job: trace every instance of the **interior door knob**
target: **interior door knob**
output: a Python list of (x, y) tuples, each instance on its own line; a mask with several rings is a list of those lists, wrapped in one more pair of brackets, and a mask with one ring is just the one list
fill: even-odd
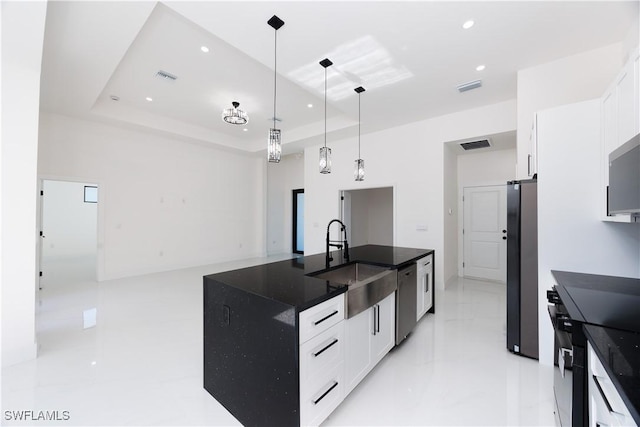
[(507, 230), (505, 229), (502, 230), (503, 233), (507, 233)]

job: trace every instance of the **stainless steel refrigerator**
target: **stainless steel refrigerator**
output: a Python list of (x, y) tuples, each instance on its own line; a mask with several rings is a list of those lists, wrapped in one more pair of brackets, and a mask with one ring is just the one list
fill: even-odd
[(513, 181), (507, 182), (507, 228), (506, 232), (507, 250), (507, 348), (514, 353), (533, 358), (538, 359), (538, 259), (537, 228), (537, 179)]

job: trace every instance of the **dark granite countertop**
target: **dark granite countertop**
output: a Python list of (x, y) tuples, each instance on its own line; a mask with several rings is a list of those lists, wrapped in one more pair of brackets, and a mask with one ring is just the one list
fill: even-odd
[(560, 271), (551, 271), (558, 285), (556, 288), (569, 315), (572, 319), (580, 322), (635, 332), (640, 332), (640, 285), (640, 279), (580, 273)]
[[(346, 291), (346, 286), (315, 278), (307, 275), (326, 269), (325, 262), (325, 253), (307, 256), (204, 276), (205, 284), (209, 281), (215, 281), (295, 307), (298, 312), (313, 306)], [(342, 251), (332, 251), (333, 260), (330, 265), (330, 269), (352, 262), (359, 262), (397, 269), (416, 260), (435, 252), (430, 249), (422, 249), (374, 245), (365, 245), (349, 249), (349, 262), (342, 257)]]
[(608, 374), (636, 423), (640, 426), (640, 333), (624, 331), (593, 325), (584, 325), (585, 334), (598, 356)]

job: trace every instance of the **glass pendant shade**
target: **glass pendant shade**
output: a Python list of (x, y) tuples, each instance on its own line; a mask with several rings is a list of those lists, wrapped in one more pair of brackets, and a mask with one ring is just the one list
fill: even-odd
[(277, 129), (271, 128), (269, 132), (268, 145), (268, 162), (279, 163), (281, 159), (282, 148), (281, 137), (281, 130)]
[(319, 169), (320, 173), (326, 174), (331, 172), (331, 149), (328, 147), (321, 147), (320, 152)]
[(240, 104), (237, 102), (232, 102), (233, 108), (224, 109), (222, 114), (222, 118), (225, 122), (236, 125), (243, 125), (248, 123), (248, 116), (246, 112), (238, 108)]
[(364, 181), (365, 172), (364, 167), (364, 160), (360, 156), (360, 138), (361, 130), (360, 132), (361, 119), (360, 114), (361, 110), (360, 101), (360, 94), (366, 90), (361, 86), (354, 89), (355, 92), (358, 93), (358, 156), (359, 158), (355, 160), (355, 164), (354, 175), (355, 181)]
[(354, 173), (355, 181), (364, 181), (365, 172), (364, 167), (364, 160), (362, 159), (359, 159), (355, 160), (355, 168)]

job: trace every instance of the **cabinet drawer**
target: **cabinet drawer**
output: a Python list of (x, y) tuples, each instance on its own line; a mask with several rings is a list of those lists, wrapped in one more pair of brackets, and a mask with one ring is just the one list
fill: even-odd
[(344, 327), (346, 322), (342, 321), (306, 342), (300, 348), (300, 393), (304, 395), (314, 390), (308, 390), (314, 383), (325, 382), (330, 379), (328, 372), (335, 366), (343, 363), (345, 344), (344, 338), (345, 334)]
[(304, 343), (315, 336), (331, 327), (344, 319), (344, 293), (333, 298), (299, 313), (299, 324), (300, 344)]
[(334, 366), (327, 372), (325, 378), (321, 380), (316, 376), (316, 380), (311, 382), (304, 394), (301, 389), (300, 414), (301, 426), (316, 426), (323, 422), (327, 417), (342, 401), (344, 397), (344, 384), (343, 377), (344, 365), (341, 363)]
[(432, 255), (428, 255), (428, 256), (418, 259), (416, 262), (418, 270), (423, 269), (427, 269), (432, 270)]
[[(588, 378), (590, 401), (592, 401), (604, 403), (604, 411), (601, 405), (598, 406), (600, 417), (604, 416), (609, 419), (610, 425), (635, 425), (629, 411), (606, 371), (600, 360), (590, 344), (588, 344), (588, 354), (589, 374)], [(608, 416), (602, 413), (609, 412)]]

